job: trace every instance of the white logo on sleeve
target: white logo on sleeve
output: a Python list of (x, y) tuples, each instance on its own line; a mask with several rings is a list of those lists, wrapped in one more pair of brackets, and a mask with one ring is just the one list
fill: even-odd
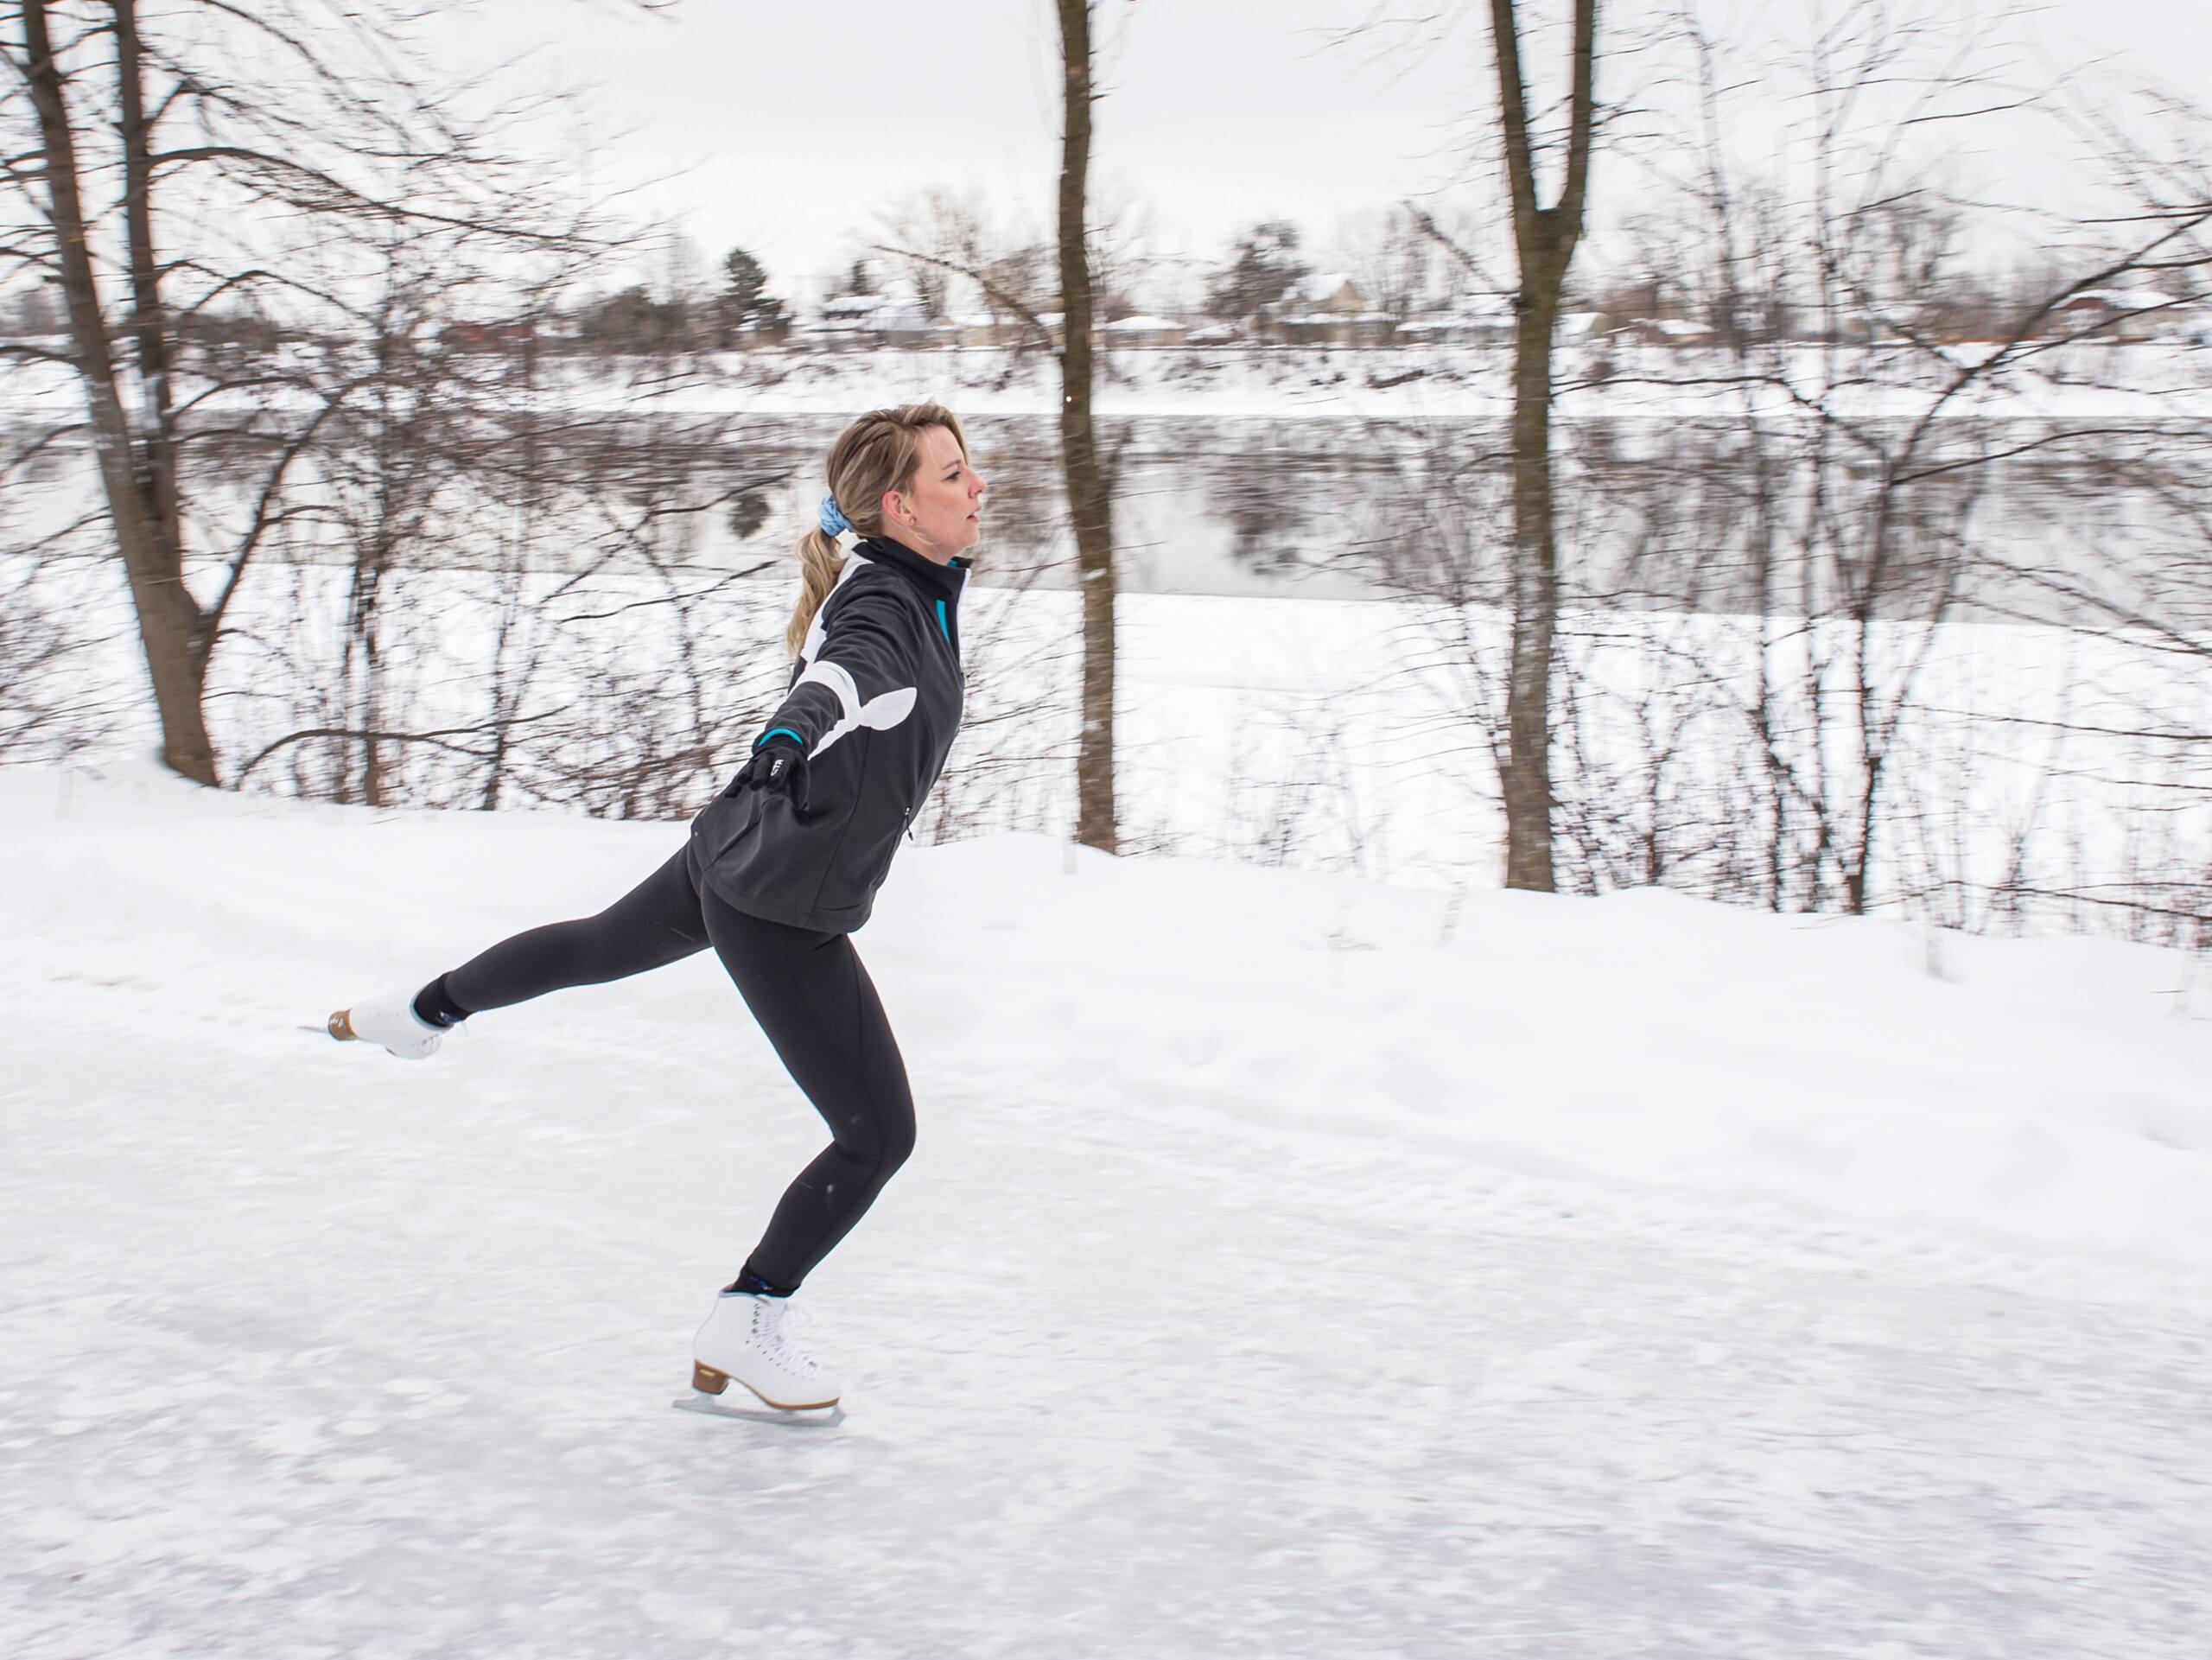
[(873, 730), (887, 730), (899, 725), (911, 715), (918, 696), (916, 687), (899, 688), (863, 702), (850, 673), (835, 662), (821, 661), (810, 664), (792, 688), (811, 683), (827, 685), (839, 701), (843, 717), (822, 737), (814, 752), (818, 758), (849, 731), (862, 728)]

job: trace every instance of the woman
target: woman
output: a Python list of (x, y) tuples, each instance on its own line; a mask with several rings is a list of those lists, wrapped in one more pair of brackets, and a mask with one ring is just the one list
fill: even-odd
[[(636, 888), (595, 917), (531, 930), (505, 940), (424, 986), (333, 1014), (331, 1036), (378, 1044), (404, 1059), (427, 1058), (462, 1020), (569, 986), (609, 982), (714, 949), (791, 1076), (829, 1124), (833, 1141), (790, 1186), (741, 1273), (720, 1295), (695, 1342), (694, 1388), (719, 1395), (734, 1378), (772, 1407), (791, 1410), (834, 1407), (839, 1386), (785, 1334), (785, 1301), (861, 1217), (912, 1149), (915, 1121), (908, 1079), (880, 1002), (848, 936), (865, 923), (899, 842), (938, 777), (963, 716), (958, 607), (987, 483), (970, 466), (960, 422), (941, 405), (925, 404), (873, 411), (851, 424), (830, 447), (819, 527), (801, 538), (802, 592), (786, 639), (797, 658), (788, 691), (730, 785), (694, 819), (688, 843)], [(861, 538), (842, 561), (837, 539), (849, 531)]]

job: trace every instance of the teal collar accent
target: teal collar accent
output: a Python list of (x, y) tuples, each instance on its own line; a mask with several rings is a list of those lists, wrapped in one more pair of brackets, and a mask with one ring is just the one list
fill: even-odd
[(932, 605), (941, 632), (949, 644), (957, 646), (950, 626), (951, 613), (960, 603), (972, 562), (959, 557), (942, 566), (889, 537), (878, 536), (860, 542), (853, 550), (858, 559), (880, 563), (899, 571), (919, 588), (926, 607)]

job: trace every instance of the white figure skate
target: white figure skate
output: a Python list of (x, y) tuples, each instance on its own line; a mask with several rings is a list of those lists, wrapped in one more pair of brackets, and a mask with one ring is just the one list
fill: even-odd
[(342, 1041), (363, 1041), (378, 1044), (393, 1055), (408, 1059), (426, 1059), (438, 1049), (445, 1029), (422, 1020), (413, 1010), (413, 992), (388, 995), (334, 1012), (329, 1017), (325, 1028), (332, 1038)]
[(836, 1412), (842, 1392), (836, 1382), (791, 1340), (787, 1330), (790, 1313), (787, 1300), (736, 1292), (721, 1293), (695, 1339), (694, 1401), (675, 1404), (744, 1416), (714, 1401), (735, 1380), (767, 1406), (781, 1413)]

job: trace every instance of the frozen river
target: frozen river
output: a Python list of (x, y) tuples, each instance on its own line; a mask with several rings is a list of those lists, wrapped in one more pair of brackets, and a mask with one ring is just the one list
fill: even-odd
[[(1721, 366), (1667, 352), (1606, 362), (1564, 351), (1558, 415), (1559, 533), (1566, 599), (1594, 607), (1793, 615), (1836, 613), (1878, 563), (1872, 615), (1910, 618), (1964, 602), (1990, 614), (2070, 622), (2065, 588), (2114, 583), (2204, 620), (2206, 552), (2192, 526), (2212, 351), (2077, 348), (2062, 376), (2029, 391), (1948, 404), (1897, 483), (1884, 468), (1929, 400), (1878, 378), (1897, 369), (1872, 359), (1820, 368), (1815, 347), (1783, 366), (1799, 378), (1865, 372), (1870, 385), (1831, 394), (1826, 420), (1772, 391), (1730, 388)], [(1065, 588), (1073, 582), (1058, 472), (1057, 395), (1047, 365), (989, 353), (912, 352), (729, 358), (617, 386), (604, 368), (556, 367), (535, 402), (480, 389), (475, 429), (424, 434), (413, 487), (435, 491), (426, 510), (394, 506), (406, 526), (388, 555), (403, 563), (569, 570), (649, 552), (677, 566), (788, 577), (789, 542), (812, 519), (825, 446), (853, 411), (870, 404), (933, 396), (961, 410), (993, 492), (978, 576), (988, 582)], [(1503, 358), (1483, 348), (1450, 353), (1304, 353), (1205, 360), (1174, 353), (1121, 354), (1101, 386), (1098, 432), (1114, 482), (1120, 580), (1127, 593), (1354, 599), (1418, 593), (1491, 601), (1503, 597), (1510, 520)], [(366, 536), (379, 480), (350, 453), (330, 507), (261, 557), (346, 562)], [(72, 520), (91, 488), (89, 471), (57, 451), (11, 496), (10, 539)], [(76, 414), (74, 392), (48, 372), (16, 371), (0, 408), (24, 435)], [(216, 547), (222, 515), (243, 516), (258, 484), (243, 449), (229, 474), (207, 449), (196, 501)], [(279, 401), (240, 413), (244, 430), (289, 419)]]

